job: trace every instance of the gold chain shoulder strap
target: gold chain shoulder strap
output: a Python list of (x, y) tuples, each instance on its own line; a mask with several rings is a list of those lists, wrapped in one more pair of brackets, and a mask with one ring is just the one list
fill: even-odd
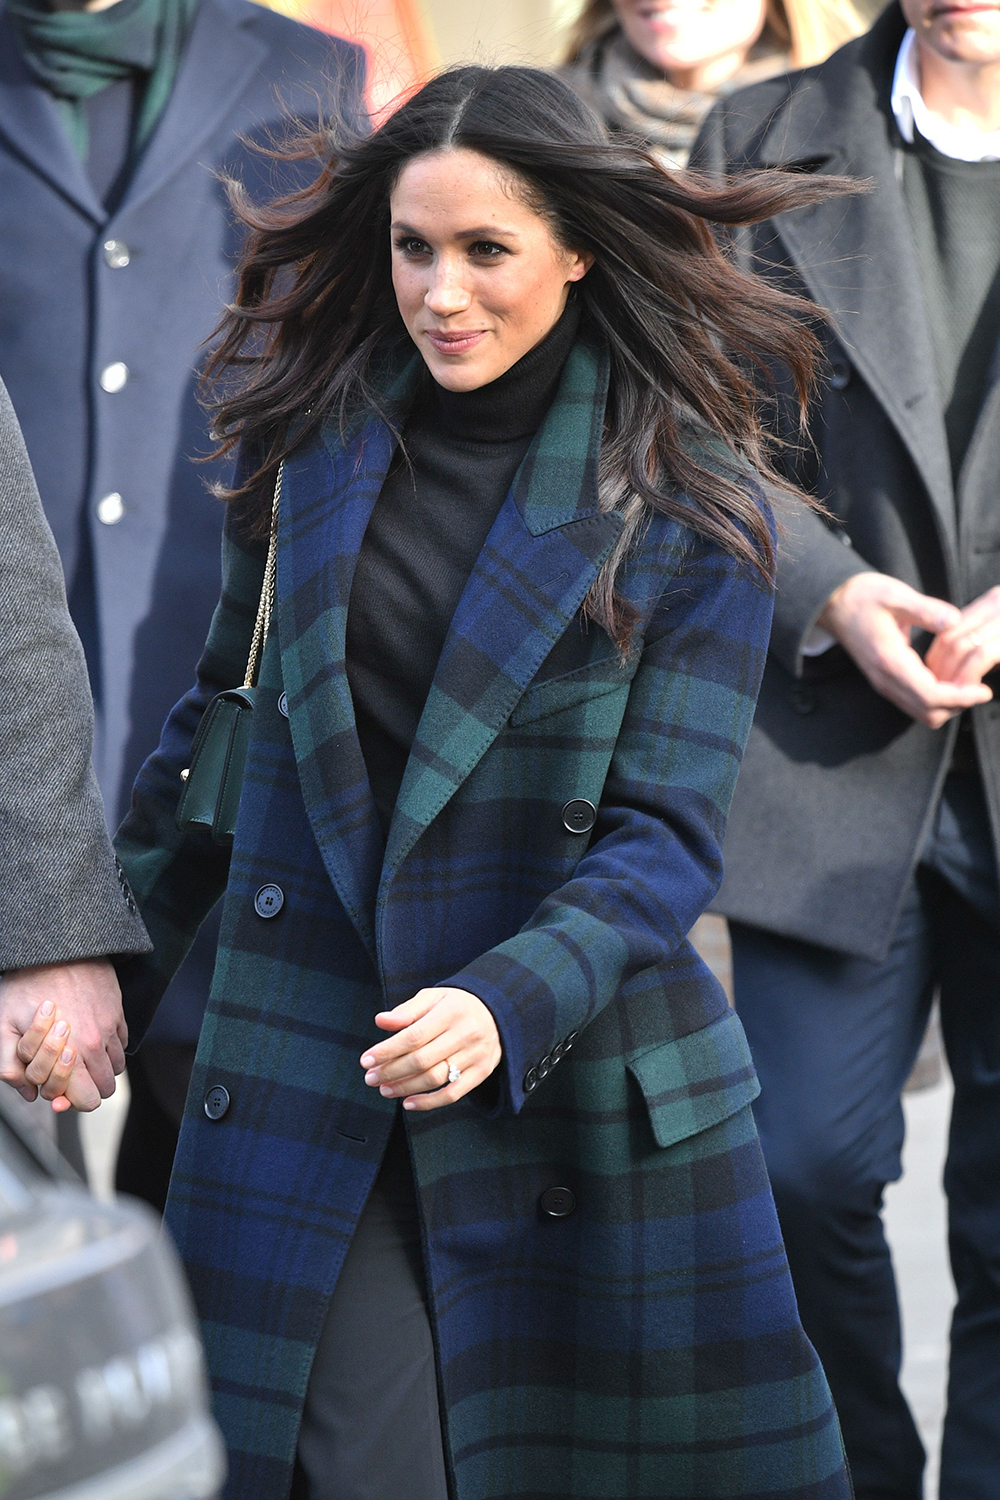
[(283, 477), (284, 461), (279, 464), (275, 485), (272, 507), (268, 550), (254, 632), (251, 644), (243, 687), (252, 689), (258, 665), (258, 660), (267, 636), (275, 593), (276, 551), (279, 511)]

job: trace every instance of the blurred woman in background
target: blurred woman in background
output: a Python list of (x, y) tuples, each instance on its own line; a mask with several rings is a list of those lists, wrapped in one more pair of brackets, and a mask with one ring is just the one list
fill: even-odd
[(834, 49), (865, 30), (881, 7), (880, 0), (587, 0), (572, 34), (561, 76), (595, 109), (610, 129), (644, 135), (667, 168), (683, 169), (704, 116), (720, 96), (788, 69), (823, 61)]

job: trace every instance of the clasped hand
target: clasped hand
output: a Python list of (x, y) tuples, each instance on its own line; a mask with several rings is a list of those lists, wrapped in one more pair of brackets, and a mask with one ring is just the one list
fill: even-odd
[[(856, 662), (877, 692), (918, 721), (935, 730), (966, 709), (990, 700), (993, 694), (982, 678), (1000, 663), (1000, 587), (994, 587), (961, 610), (951, 604), (920, 593), (893, 577), (872, 572), (855, 575), (838, 588), (828, 601), (817, 623), (835, 637)], [(935, 637), (924, 659), (912, 647), (910, 637), (914, 627), (929, 632)]]

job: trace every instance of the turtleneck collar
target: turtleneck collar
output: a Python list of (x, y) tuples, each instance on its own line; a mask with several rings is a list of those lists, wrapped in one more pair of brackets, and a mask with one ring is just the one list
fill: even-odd
[(420, 415), (449, 440), (473, 443), (505, 443), (529, 437), (537, 430), (554, 398), (563, 367), (576, 339), (580, 322), (580, 307), (572, 296), (560, 320), (540, 343), (495, 381), (469, 392), (452, 392), (432, 381)]

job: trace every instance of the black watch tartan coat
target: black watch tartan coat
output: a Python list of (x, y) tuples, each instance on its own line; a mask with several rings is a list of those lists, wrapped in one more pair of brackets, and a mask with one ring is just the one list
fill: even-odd
[[(343, 652), (353, 564), (397, 441), (382, 417), (305, 442), (286, 465), (279, 524), (276, 614), (262, 662), (235, 842), (230, 853), (175, 828), (175, 812), (194, 732), (211, 696), (242, 681), (262, 579), (262, 552), (226, 537), (223, 592), (193, 690), (176, 708), (140, 778), (117, 847), (156, 950), (120, 966), (133, 1045), (208, 909), (226, 891), (221, 946), (166, 1212), (193, 1285), (230, 1464), (228, 1500), (283, 1500), (289, 1491), (300, 1416), (318, 1331), (399, 1105), (365, 1086), (359, 1055), (380, 1037), (372, 1017), (429, 984), (452, 984), (479, 995), (494, 1014), (504, 1050), (499, 1074), (458, 1105), (406, 1119), (421, 1212), (450, 1480), (454, 1500), (841, 1500), (851, 1494), (827, 1382), (801, 1327), (750, 1108), (758, 1087), (740, 1024), (686, 935), (720, 883), (722, 829), (753, 711), (768, 638), (772, 600), (751, 571), (678, 524), (654, 516), (622, 579), (639, 617), (635, 646), (624, 666), (601, 629), (582, 626), (581, 605), (622, 524), (597, 502), (597, 464), (607, 386), (607, 355), (584, 338), (570, 354), (557, 395), (487, 539), (452, 620), (384, 846), (355, 727)], [(389, 397), (403, 414), (415, 374), (412, 363)], [(205, 1095), (226, 1089), (226, 1113), (209, 1119)], [(553, 1187), (562, 1211), (556, 1218), (539, 1201)]]

